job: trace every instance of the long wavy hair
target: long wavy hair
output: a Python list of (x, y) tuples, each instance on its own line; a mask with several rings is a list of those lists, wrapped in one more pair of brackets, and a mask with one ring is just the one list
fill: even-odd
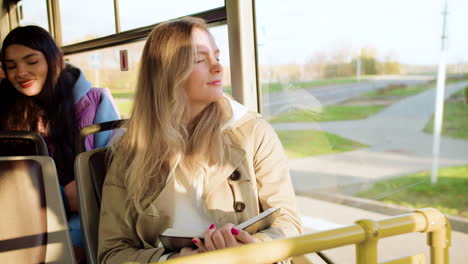
[(75, 140), (77, 132), (73, 94), (73, 86), (77, 78), (77, 73), (71, 69), (64, 69), (63, 53), (47, 31), (37, 26), (27, 26), (14, 28), (4, 39), (1, 51), (2, 68), (8, 77), (8, 69), (5, 62), (5, 52), (8, 47), (14, 44), (22, 45), (41, 52), (45, 56), (47, 63), (47, 75), (43, 88), (39, 94), (34, 96), (27, 96), (17, 91), (9, 81), (8, 78), (2, 81), (2, 95), (0, 101), (0, 129), (7, 130), (28, 130), (40, 133), (52, 148), (48, 150), (53, 153), (59, 175), (60, 184), (64, 185), (73, 180), (74, 171), (73, 166), (76, 153)]
[(189, 17), (158, 24), (149, 35), (142, 54), (135, 96), (130, 118), (126, 124), (126, 132), (113, 146), (113, 160), (109, 170), (111, 174), (124, 174), (129, 197), (139, 212), (146, 203), (157, 197), (164, 186), (170, 169), (174, 167), (178, 157), (182, 157), (181, 162), (195, 170), (204, 165), (220, 164), (226, 148), (227, 140), (221, 130), (221, 126), (229, 117), (231, 113), (225, 105), (230, 103), (223, 99), (209, 104), (204, 110), (191, 120), (189, 102), (185, 91), (184, 84), (192, 70), (195, 59), (196, 49), (192, 39), (193, 28), (199, 28), (209, 32), (203, 19)]

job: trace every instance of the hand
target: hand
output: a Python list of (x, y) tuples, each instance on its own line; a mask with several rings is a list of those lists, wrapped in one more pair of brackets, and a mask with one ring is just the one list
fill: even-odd
[(172, 254), (167, 258), (170, 259), (174, 258), (187, 256), (194, 255), (199, 253), (199, 249), (195, 249), (187, 247), (184, 248), (183, 247), (179, 253)]
[(75, 181), (73, 181), (69, 183), (64, 187), (65, 191), (65, 195), (68, 201), (68, 210), (71, 212), (78, 212), (78, 203), (76, 190), (76, 186)]
[(255, 242), (253, 237), (247, 232), (243, 230), (237, 230), (233, 224), (229, 223), (218, 229), (213, 225), (205, 232), (204, 240), (203, 242), (197, 238), (192, 239), (201, 252), (211, 251), (219, 249), (234, 247)]

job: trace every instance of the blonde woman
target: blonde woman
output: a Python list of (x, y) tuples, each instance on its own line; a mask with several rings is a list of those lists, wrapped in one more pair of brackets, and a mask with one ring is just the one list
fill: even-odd
[[(151, 262), (251, 243), (301, 234), (302, 228), (295, 204), (295, 197), (287, 167), (287, 161), (280, 143), (272, 127), (258, 115), (223, 94), (221, 84), (223, 69), (219, 61), (219, 50), (204, 21), (196, 18), (185, 18), (159, 24), (150, 34), (143, 51), (136, 92), (131, 117), (126, 125), (126, 132), (113, 147), (114, 156), (104, 186), (99, 231), (99, 263), (121, 263), (126, 261)], [(159, 242), (159, 235), (168, 228), (175, 228), (187, 230), (206, 230), (204, 237), (192, 239), (195, 249), (185, 247), (179, 252), (167, 253)], [(271, 207), (281, 208), (280, 214), (270, 228), (252, 235), (233, 227)]]

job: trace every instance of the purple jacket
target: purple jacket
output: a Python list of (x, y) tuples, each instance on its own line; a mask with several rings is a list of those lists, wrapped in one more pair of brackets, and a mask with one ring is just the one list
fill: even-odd
[[(120, 119), (120, 115), (111, 95), (107, 88), (92, 88), (91, 84), (85, 77), (82, 71), (80, 69), (80, 74), (73, 88), (73, 92), (75, 105), (75, 112), (78, 130), (80, 130), (84, 127), (94, 124), (114, 120)], [(111, 131), (105, 131), (90, 135), (86, 138), (85, 145), (87, 151), (95, 148), (106, 147), (111, 136)]]
[[(112, 97), (109, 96), (110, 92), (107, 88), (90, 88), (89, 92), (78, 101), (75, 105), (75, 113), (77, 121), (78, 129), (80, 130), (85, 127), (100, 122), (95, 122), (97, 113), (100, 106), (101, 100), (108, 100)], [(97, 147), (103, 147), (108, 144), (109, 136), (107, 136), (99, 142), (95, 142), (95, 138), (94, 134), (90, 134), (92, 135), (87, 136), (85, 142), (85, 147), (87, 151)], [(109, 109), (114, 110), (115, 118), (112, 117), (107, 121), (119, 119), (119, 117), (116, 109)], [(108, 99), (104, 99), (103, 97), (107, 97)], [(99, 143), (99, 146), (97, 144), (95, 143)], [(106, 145), (101, 145), (104, 143)], [(103, 122), (103, 120), (99, 120)]]

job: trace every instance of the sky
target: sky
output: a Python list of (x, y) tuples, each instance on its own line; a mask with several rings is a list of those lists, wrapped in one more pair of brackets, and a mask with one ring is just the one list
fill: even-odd
[[(441, 46), (442, 18), (443, 1), (435, 0), (296, 0), (285, 1), (279, 0), (257, 0), (257, 25), (260, 42), (264, 43), (264, 49), (272, 61), (281, 61), (285, 63), (300, 63), (306, 61), (309, 56), (317, 51), (337, 49), (343, 47), (348, 47), (357, 51), (359, 47), (372, 46), (376, 48), (381, 55), (393, 53), (399, 57), (400, 62), (412, 64), (430, 64), (437, 63), (439, 59)], [(448, 29), (448, 62), (455, 63), (462, 61), (468, 62), (468, 0), (449, 0)]]
[[(374, 47), (378, 56), (383, 57), (390, 55), (397, 58), (403, 64), (438, 64), (441, 46), (443, 0), (282, 0), (256, 0), (256, 19), (261, 63), (273, 64), (306, 63), (318, 52), (330, 54), (337, 50), (346, 49), (352, 55), (357, 54), (361, 47)], [(223, 5), (224, 0), (119, 0), (122, 30), (143, 26), (186, 14), (198, 12)], [(113, 33), (115, 28), (112, 8), (113, 0), (65, 0), (60, 2), (65, 40), (81, 38), (87, 34), (103, 36)], [(468, 63), (468, 0), (448, 0), (447, 33), (448, 63)], [(45, 17), (37, 18), (44, 9), (35, 7), (39, 1), (23, 0), (25, 18), (32, 17), (36, 20), (46, 21)], [(227, 30), (225, 26), (212, 30), (224, 57), (228, 56)], [(95, 9), (89, 9), (90, 4), (95, 5)]]

